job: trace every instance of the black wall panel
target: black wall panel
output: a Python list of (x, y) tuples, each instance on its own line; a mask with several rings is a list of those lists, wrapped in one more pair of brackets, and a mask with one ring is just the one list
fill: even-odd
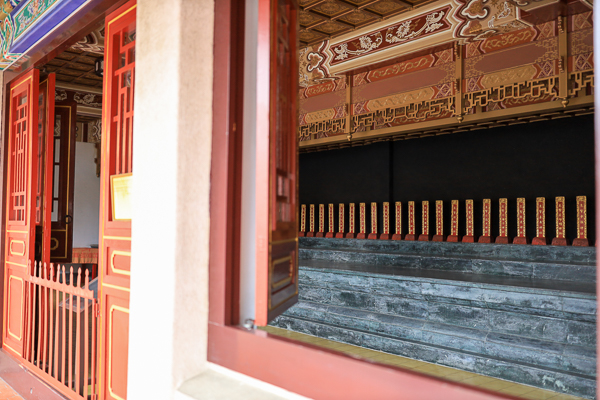
[[(461, 235), (464, 228), (464, 199), (475, 199), (476, 236), (481, 233), (481, 199), (492, 198), (492, 236), (498, 235), (498, 198), (508, 197), (509, 213), (509, 236), (516, 236), (516, 197), (525, 197), (527, 210), (527, 231), (530, 238), (535, 236), (535, 197), (547, 197), (547, 237), (554, 238), (554, 197), (565, 196), (567, 201), (567, 234), (570, 239), (576, 236), (575, 215), (575, 196), (588, 195), (588, 236), (594, 239), (594, 136), (593, 115), (578, 117), (524, 124), (418, 139), (379, 143), (351, 148), (300, 154), (300, 203), (304, 204), (366, 202), (401, 201), (405, 203), (410, 200), (418, 202), (417, 215), (420, 216), (420, 201), (430, 200), (430, 224), (433, 230), (435, 200), (445, 200), (445, 220), (449, 222), (449, 201), (455, 199), (460, 201), (460, 221)], [(445, 227), (446, 235), (450, 227)]]

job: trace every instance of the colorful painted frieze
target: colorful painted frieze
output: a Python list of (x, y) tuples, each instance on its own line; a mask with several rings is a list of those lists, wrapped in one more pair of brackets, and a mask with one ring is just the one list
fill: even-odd
[(345, 207), (344, 203), (339, 203), (338, 208), (338, 231), (335, 236), (337, 238), (344, 238), (345, 223), (344, 219), (345, 213)]
[(300, 226), (299, 237), (303, 237), (305, 236), (306, 226), (306, 205), (302, 203), (301, 207), (300, 218)]
[(532, 241), (532, 245), (547, 245), (546, 232), (546, 206), (544, 197), (537, 197), (536, 200), (536, 237)]
[(431, 240), (431, 238), (429, 228), (429, 201), (422, 201), (422, 232), (418, 239), (420, 241), (427, 241)]
[(499, 201), (499, 234), (495, 242), (499, 244), (507, 244), (511, 242), (508, 236), (508, 211), (507, 207), (508, 203), (507, 198), (500, 198)]
[(333, 238), (334, 236), (334, 232), (335, 228), (334, 223), (334, 204), (329, 203), (331, 204), (328, 204), (328, 232), (326, 233), (326, 237), (329, 238)]
[(451, 200), (451, 217), (450, 230), (450, 234), (447, 239), (448, 242), (457, 242), (461, 240), (458, 233), (459, 219), (459, 200)]
[(589, 246), (589, 241), (587, 237), (587, 200), (586, 196), (577, 196), (576, 200), (577, 208), (577, 238), (573, 240), (573, 246)]
[(470, 199), (465, 201), (465, 220), (466, 224), (465, 231), (466, 235), (462, 238), (462, 242), (471, 243), (475, 242), (474, 229), (474, 204), (472, 199)]
[(416, 235), (415, 222), (415, 202), (413, 201), (409, 201), (408, 204), (408, 232), (404, 240), (413, 241), (417, 239)]
[(566, 237), (565, 211), (565, 197), (560, 196), (555, 198), (555, 207), (556, 229), (556, 237), (552, 241), (552, 246), (564, 246), (568, 245), (568, 241)]
[(528, 239), (526, 235), (526, 215), (525, 198), (517, 198), (517, 235), (512, 242), (515, 244), (527, 244), (529, 243)]
[(481, 243), (492, 243), (491, 234), (491, 199), (483, 199), (482, 218), (482, 234), (477, 242)]
[(432, 240), (435, 241), (444, 241), (443, 224), (443, 201), (439, 200), (437, 200), (435, 204), (436, 205), (435, 209), (436, 227), (436, 232)]

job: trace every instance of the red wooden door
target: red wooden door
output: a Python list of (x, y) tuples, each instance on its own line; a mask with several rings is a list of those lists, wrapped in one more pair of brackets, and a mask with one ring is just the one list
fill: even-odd
[(136, 1), (131, 1), (106, 17), (106, 23), (103, 119), (101, 175), (100, 239), (99, 264), (101, 317), (100, 315), (100, 399), (125, 399), (127, 391), (127, 373), (131, 239), (131, 221), (129, 213), (129, 191), (132, 173), (133, 115), (135, 71)]
[[(298, 7), (295, 0), (273, 0), (260, 2), (262, 7), (270, 6), (270, 21), (263, 17), (259, 21), (259, 30), (270, 29), (269, 62), (269, 123), (262, 132), (258, 132), (257, 144), (258, 158), (266, 161), (257, 168), (257, 193), (263, 192), (264, 196), (258, 199), (259, 207), (268, 211), (268, 226), (258, 226), (258, 246), (256, 324), (260, 326), (265, 325), (271, 320), (297, 302), (298, 293), (297, 190), (297, 114), (296, 107), (298, 91), (298, 81), (297, 77), (298, 59), (297, 19)], [(259, 187), (268, 179), (268, 188)], [(259, 57), (263, 54), (259, 42)], [(265, 242), (268, 237), (268, 250)]]
[(55, 123), (53, 131), (53, 145), (54, 153), (52, 161), (53, 180), (52, 189), (51, 238), (51, 261), (58, 263), (70, 263), (72, 259), (73, 225), (73, 210), (75, 159), (76, 115), (77, 111), (75, 102), (60, 102), (55, 104)]
[(50, 262), (52, 197), (53, 167), (53, 160), (54, 142), (53, 138), (54, 124), (55, 74), (51, 72), (46, 79), (41, 82), (39, 87), (38, 102), (37, 157), (37, 171), (35, 212), (36, 218), (36, 260), (41, 261), (46, 263)]
[(4, 304), (3, 347), (11, 353), (21, 356), (23, 351), (25, 286), (23, 278), (28, 271), (28, 262), (34, 259), (35, 248), (34, 244), (36, 220), (35, 211), (37, 168), (36, 164), (37, 158), (37, 123), (39, 80), (39, 72), (35, 69), (10, 84), (9, 108), (8, 150), (6, 198), (6, 210)]

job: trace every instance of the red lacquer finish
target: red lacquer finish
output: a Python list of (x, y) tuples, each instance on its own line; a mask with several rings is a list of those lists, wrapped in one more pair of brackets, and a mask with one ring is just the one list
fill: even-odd
[[(100, 354), (99, 375), (100, 399), (125, 399), (127, 394), (127, 373), (131, 240), (131, 220), (125, 209), (127, 201), (128, 181), (132, 173), (132, 159), (135, 69), (136, 1), (130, 1), (106, 17), (105, 29), (106, 33), (102, 137), (101, 188), (99, 266), (101, 315), (99, 333)], [(113, 205), (113, 196), (118, 199)]]
[[(208, 357), (210, 361), (247, 375), (303, 395), (315, 398), (378, 399), (417, 399), (474, 400), (515, 399), (508, 395), (495, 394), (396, 368), (380, 366), (329, 351), (275, 337), (256, 330), (249, 331), (231, 326), (230, 310), (235, 308), (237, 303), (231, 280), (236, 274), (232, 267), (230, 246), (239, 245), (236, 225), (230, 223), (236, 207), (228, 207), (229, 203), (238, 201), (230, 190), (235, 176), (230, 173), (234, 164), (235, 150), (241, 146), (242, 137), (230, 134), (231, 121), (241, 124), (241, 115), (231, 113), (232, 90), (230, 85), (242, 65), (232, 61), (236, 46), (243, 36), (233, 34), (244, 20), (243, 14), (235, 16), (238, 3), (231, 0), (216, 0), (215, 5), (215, 18), (223, 23), (215, 25), (215, 63), (212, 154), (211, 161), (211, 236), (210, 245)], [(262, 1), (259, 16), (263, 22), (269, 24), (269, 1)], [(264, 173), (256, 188), (257, 192), (268, 189), (268, 176)], [(257, 215), (257, 221), (268, 223), (266, 211)], [(267, 50), (263, 46), (258, 54), (264, 56)], [(350, 204), (348, 209), (351, 214), (354, 204)], [(349, 231), (354, 232), (353, 225), (349, 225)], [(231, 146), (234, 140), (238, 146)]]
[(39, 130), (37, 138), (38, 146), (38, 170), (36, 204), (36, 259), (45, 262), (50, 262), (51, 234), (52, 195), (53, 176), (53, 160), (54, 144), (53, 135), (54, 130), (55, 92), (55, 74), (51, 72), (45, 80), (40, 83), (38, 102), (39, 107), (38, 112), (38, 122)]
[[(265, 112), (268, 103), (268, 125), (257, 126), (257, 165), (256, 169), (257, 217), (257, 262), (255, 323), (260, 326), (265, 325), (296, 302), (298, 291), (297, 236), (298, 232), (297, 187), (297, 139), (296, 135), (297, 117), (296, 109), (298, 56), (297, 19), (298, 6), (294, 0), (261, 0), (259, 4), (258, 80), (257, 84), (258, 94), (257, 109), (259, 120)], [(324, 211), (320, 208), (319, 215), (322, 220)], [(320, 220), (320, 232), (324, 228)]]
[(39, 78), (39, 71), (33, 70), (10, 84), (8, 131), (8, 161), (6, 185), (6, 232), (5, 237), (3, 341), (3, 348), (14, 355), (22, 356), (24, 339), (25, 292), (25, 277), (28, 272), (28, 263), (34, 259), (35, 248), (34, 244), (36, 220), (35, 215), (35, 205), (37, 174), (37, 136), (32, 129), (37, 129)]

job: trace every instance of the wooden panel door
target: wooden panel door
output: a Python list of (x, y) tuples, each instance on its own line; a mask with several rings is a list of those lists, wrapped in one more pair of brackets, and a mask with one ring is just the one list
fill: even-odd
[(75, 167), (76, 112), (76, 102), (56, 102), (55, 107), (55, 116), (53, 148), (54, 152), (52, 164), (53, 178), (52, 190), (51, 237), (51, 261), (58, 263), (70, 263), (72, 259), (73, 222), (74, 177)]
[(3, 347), (9, 352), (21, 356), (23, 351), (25, 290), (24, 277), (28, 270), (28, 262), (34, 260), (35, 246), (34, 246), (36, 222), (35, 207), (36, 192), (35, 185), (37, 178), (37, 136), (36, 132), (37, 126), (39, 79), (39, 72), (35, 69), (10, 84), (9, 111), (7, 176), (6, 183), (6, 210), (4, 302)]
[(100, 399), (125, 399), (127, 391), (127, 368), (128, 346), (131, 239), (131, 222), (128, 205), (130, 184), (132, 175), (133, 116), (135, 71), (136, 1), (130, 1), (106, 18), (104, 89), (101, 176), (100, 239), (99, 262), (101, 318), (100, 323)]
[[(269, 23), (270, 36), (269, 77), (269, 123), (267, 132), (258, 132), (257, 144), (259, 156), (269, 163), (257, 167), (257, 178), (258, 182), (267, 177), (261, 173), (268, 171), (268, 190), (258, 203), (266, 203), (264, 209), (268, 210), (268, 225), (265, 232), (259, 232), (257, 243), (259, 262), (257, 266), (257, 288), (256, 325), (263, 326), (297, 302), (298, 294), (298, 249), (297, 234), (298, 230), (297, 191), (297, 105), (298, 81), (297, 76), (298, 60), (297, 17), (298, 7), (295, 0), (272, 0), (260, 2), (270, 7), (270, 22), (264, 18), (259, 21), (259, 25)], [(263, 234), (268, 235), (268, 256), (264, 256), (267, 250), (264, 241), (260, 239)], [(257, 193), (261, 191), (260, 182), (257, 186)], [(263, 158), (260, 153), (269, 156)], [(259, 42), (259, 58), (261, 54)]]
[(53, 169), (54, 133), (55, 74), (51, 73), (40, 84), (38, 98), (37, 161), (36, 197), (35, 204), (36, 209), (35, 213), (36, 217), (36, 250), (35, 259), (46, 263), (50, 263), (51, 231), (52, 195)]

